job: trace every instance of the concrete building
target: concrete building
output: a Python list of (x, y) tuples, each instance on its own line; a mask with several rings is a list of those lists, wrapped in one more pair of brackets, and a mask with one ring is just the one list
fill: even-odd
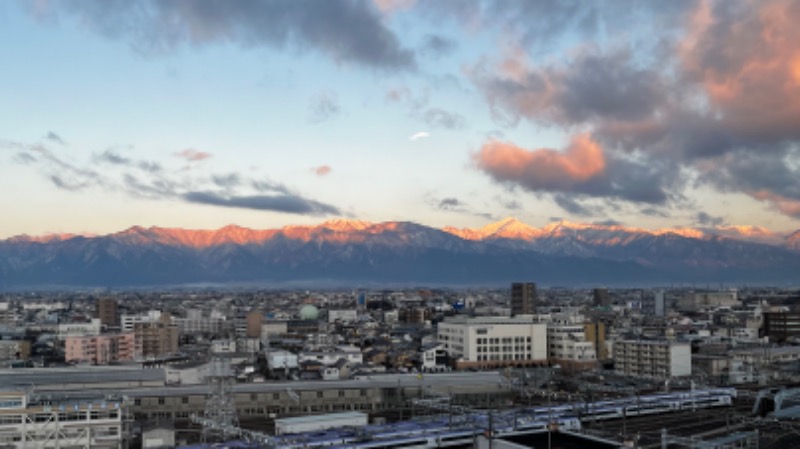
[(620, 340), (614, 342), (614, 352), (615, 370), (618, 375), (658, 379), (686, 376), (692, 375), (691, 348), (689, 343), (680, 343), (663, 340)]
[(0, 361), (13, 360), (27, 360), (30, 355), (31, 344), (30, 341), (24, 340), (0, 340)]
[(118, 305), (116, 300), (112, 298), (101, 298), (97, 300), (96, 307), (96, 316), (100, 321), (101, 325), (105, 327), (117, 327), (120, 323), (118, 313)]
[(147, 323), (154, 322), (158, 321), (161, 317), (161, 311), (155, 310), (150, 310), (147, 314), (137, 315), (131, 315), (125, 314), (121, 315), (120, 319), (121, 325), (121, 330), (124, 332), (128, 332), (133, 331), (136, 323)]
[(296, 354), (286, 351), (270, 351), (267, 355), (267, 365), (270, 370), (287, 369), (292, 370), (298, 368), (299, 364), (298, 356)]
[(583, 323), (585, 339), (593, 344), (595, 350), (596, 358), (601, 361), (609, 359), (610, 357), (606, 336), (606, 324), (600, 321), (585, 323)]
[(593, 305), (600, 307), (606, 307), (611, 305), (611, 297), (607, 288), (594, 288), (593, 291)]
[(178, 330), (177, 326), (171, 323), (171, 317), (165, 313), (161, 315), (159, 320), (154, 322), (141, 322), (133, 324), (137, 347), (141, 349), (142, 358), (154, 358), (169, 354), (176, 353), (178, 349)]
[(764, 336), (769, 338), (769, 342), (784, 342), (788, 339), (794, 337), (800, 337), (800, 313), (796, 312), (766, 312), (762, 314), (763, 322)]
[(99, 335), (101, 331), (101, 324), (99, 319), (95, 318), (88, 322), (74, 323), (60, 323), (57, 327), (57, 338), (62, 341), (65, 341), (68, 337), (75, 336), (95, 335)]
[(41, 401), (24, 392), (10, 391), (1, 391), (0, 396), (0, 447), (14, 449), (41, 448), (122, 448), (123, 431), (122, 420), (123, 405), (120, 399), (114, 400), (99, 398), (92, 400), (60, 400), (51, 397)]
[(258, 311), (252, 311), (247, 314), (246, 319), (246, 329), (245, 336), (248, 338), (261, 338), (262, 330), (263, 314)]
[(336, 364), (341, 359), (345, 359), (348, 363), (355, 364), (363, 364), (363, 356), (359, 348), (350, 346), (339, 346), (332, 350), (324, 351), (305, 351), (299, 355), (299, 363), (311, 361), (315, 361), (327, 366)]
[(65, 361), (90, 363), (96, 365), (104, 365), (115, 362), (132, 361), (136, 359), (141, 351), (137, 347), (134, 333), (124, 333), (120, 334), (107, 334), (92, 336), (72, 336), (67, 338), (65, 342)]
[(655, 292), (654, 301), (654, 315), (660, 317), (665, 316), (665, 293), (662, 289)]
[(548, 355), (551, 364), (557, 364), (576, 369), (590, 369), (596, 367), (597, 359), (594, 342), (586, 340), (583, 317), (574, 315), (554, 315), (547, 324), (547, 333)]
[(696, 311), (708, 309), (713, 309), (721, 307), (733, 307), (742, 305), (738, 298), (738, 292), (734, 290), (721, 292), (711, 292), (689, 293), (678, 300), (677, 309), (685, 311)]
[(511, 287), (511, 312), (512, 316), (519, 315), (527, 315), (535, 313), (535, 307), (537, 296), (537, 289), (535, 283), (513, 283)]
[(211, 341), (211, 353), (232, 353), (236, 352), (236, 341), (231, 339), (219, 339)]
[(495, 367), (546, 364), (548, 355), (547, 346), (547, 324), (535, 322), (532, 317), (464, 317), (460, 316), (447, 319), (439, 324), (437, 337), (451, 358), (456, 360), (456, 367), (460, 369), (472, 367), (490, 368)]
[(337, 322), (346, 323), (351, 323), (357, 320), (357, 310), (328, 310), (328, 322), (331, 323)]

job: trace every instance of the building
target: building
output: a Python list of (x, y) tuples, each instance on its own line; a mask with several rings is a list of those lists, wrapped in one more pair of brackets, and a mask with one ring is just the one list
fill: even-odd
[(135, 333), (123, 333), (121, 334), (107, 334), (92, 336), (70, 336), (65, 341), (65, 362), (90, 363), (96, 365), (105, 365), (116, 362), (132, 361), (138, 358), (139, 350), (136, 345)]
[(764, 336), (769, 338), (770, 342), (783, 342), (792, 337), (800, 337), (800, 313), (796, 312), (766, 312), (762, 314), (763, 318), (763, 322)]
[(217, 339), (211, 341), (211, 353), (232, 353), (236, 352), (236, 341), (232, 339)]
[(97, 300), (96, 307), (96, 315), (103, 327), (118, 327), (120, 323), (118, 313), (118, 305), (116, 300), (112, 298), (101, 298)]
[(363, 355), (359, 348), (351, 346), (339, 346), (332, 350), (322, 351), (305, 351), (299, 355), (299, 362), (316, 361), (323, 365), (327, 366), (336, 364), (341, 359), (345, 359), (348, 363), (355, 364), (363, 364)]
[(654, 301), (654, 312), (655, 316), (661, 317), (665, 316), (665, 293), (662, 289), (655, 292)]
[(261, 328), (263, 320), (263, 314), (258, 311), (252, 311), (247, 314), (246, 319), (246, 329), (245, 336), (248, 338), (261, 338)]
[(99, 335), (101, 331), (101, 326), (100, 319), (95, 318), (88, 322), (70, 323), (60, 323), (57, 327), (57, 338), (62, 341), (65, 341), (68, 337), (73, 336), (95, 335)]
[(537, 297), (536, 283), (513, 283), (511, 289), (511, 312), (512, 316), (521, 315), (529, 315), (535, 313), (535, 305)]
[(81, 399), (60, 399), (51, 395), (41, 400), (29, 393), (13, 391), (1, 391), (0, 396), (0, 447), (17, 449), (38, 448), (122, 448), (123, 434), (122, 418), (124, 405), (121, 399), (108, 397)]
[(593, 344), (595, 350), (596, 358), (601, 361), (609, 359), (609, 352), (606, 340), (606, 324), (600, 321), (595, 321), (597, 322), (583, 323), (585, 339)]
[(438, 324), (438, 341), (442, 343), (449, 356), (456, 361), (456, 368), (460, 369), (473, 367), (488, 368), (512, 366), (543, 365), (547, 363), (548, 354), (547, 347), (547, 324), (535, 322), (532, 317), (469, 317), (459, 316), (450, 318)]
[(356, 321), (357, 317), (357, 311), (352, 309), (348, 310), (328, 310), (328, 322), (331, 323), (339, 322), (344, 323), (351, 323)]
[(601, 306), (606, 307), (611, 305), (611, 297), (607, 288), (594, 288), (593, 291), (593, 302), (594, 306)]
[(621, 340), (614, 342), (614, 352), (615, 372), (620, 375), (657, 379), (662, 379), (692, 375), (691, 348), (690, 343), (681, 343), (664, 340)]
[(171, 318), (168, 313), (163, 313), (158, 321), (150, 322), (140, 322), (134, 324), (134, 330), (137, 348), (141, 348), (141, 355), (145, 358), (154, 358), (169, 354), (177, 353), (178, 349), (178, 330), (177, 326), (171, 323)]
[(720, 292), (709, 292), (691, 293), (686, 295), (679, 299), (677, 306), (678, 310), (689, 311), (697, 311), (707, 309), (713, 309), (721, 307), (734, 307), (742, 305), (738, 298), (738, 292), (735, 290)]
[(0, 340), (0, 361), (13, 360), (27, 360), (30, 355), (31, 344), (30, 341), (24, 340)]
[(548, 356), (551, 364), (557, 364), (575, 369), (590, 369), (596, 366), (597, 359), (594, 342), (586, 340), (584, 325), (582, 323), (584, 317), (578, 316), (558, 315), (553, 317), (547, 325), (547, 334)]
[(121, 330), (124, 332), (128, 332), (133, 331), (136, 323), (146, 323), (155, 322), (159, 320), (161, 316), (161, 311), (155, 310), (150, 310), (147, 314), (143, 315), (131, 315), (123, 314), (120, 319), (121, 323)]

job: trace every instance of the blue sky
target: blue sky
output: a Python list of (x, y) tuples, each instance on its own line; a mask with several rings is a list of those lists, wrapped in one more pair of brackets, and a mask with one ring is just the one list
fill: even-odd
[[(496, 2), (337, 1), (325, 2), (149, 0), (130, 2), (45, 0), (0, 3), (0, 54), (5, 62), (0, 77), (0, 206), (5, 211), (0, 237), (56, 232), (105, 234), (136, 225), (211, 229), (233, 223), (258, 229), (343, 217), (373, 221), (408, 220), (435, 226), (476, 227), (512, 215), (538, 227), (558, 218), (584, 222), (613, 222), (642, 227), (755, 225), (782, 232), (800, 228), (800, 189), (793, 177), (799, 169), (796, 132), (787, 124), (796, 119), (800, 62), (783, 42), (792, 42), (795, 31), (771, 19), (770, 10), (790, 17), (798, 11), (790, 2), (746, 3), (733, 8), (718, 2), (682, 2), (677, 6), (631, 6), (642, 2)], [(778, 36), (764, 56), (729, 46), (742, 36), (722, 33), (734, 20), (755, 31), (771, 30)], [(763, 121), (742, 121), (758, 107), (770, 112)], [(718, 62), (701, 56), (721, 49), (733, 54)], [(777, 80), (784, 90), (762, 92)], [(771, 69), (753, 71), (753, 60)]]

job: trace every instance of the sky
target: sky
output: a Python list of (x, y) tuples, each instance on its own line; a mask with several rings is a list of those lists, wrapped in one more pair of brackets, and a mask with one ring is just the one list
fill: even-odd
[(786, 0), (682, 1), (372, 0), (281, 1), (235, 0), (29, 0), (0, 2), (0, 194), (0, 238), (51, 233), (107, 234), (136, 225), (212, 229), (232, 224), (259, 229), (345, 218), (378, 222), (400, 220), (435, 226), (478, 227), (511, 215), (536, 227), (560, 220), (589, 223), (612, 223), (645, 228), (759, 226), (783, 234), (800, 228), (800, 31), (800, 2)]

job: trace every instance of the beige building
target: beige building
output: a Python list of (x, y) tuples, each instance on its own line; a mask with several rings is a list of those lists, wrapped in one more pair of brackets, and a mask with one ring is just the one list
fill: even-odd
[(140, 353), (134, 333), (124, 333), (122, 334), (106, 334), (94, 336), (76, 336), (68, 337), (65, 341), (65, 362), (83, 362), (98, 365), (104, 365), (115, 362), (134, 361)]
[(583, 317), (579, 315), (554, 315), (547, 324), (548, 356), (551, 364), (556, 364), (575, 369), (591, 369), (596, 367), (597, 359), (594, 343), (586, 339)]
[(692, 365), (691, 348), (689, 343), (681, 343), (664, 340), (622, 340), (614, 342), (614, 354), (615, 370), (617, 374), (638, 377), (660, 379), (675, 377), (688, 376), (692, 375)]
[(24, 340), (0, 340), (0, 361), (11, 360), (27, 360), (30, 355), (31, 344), (30, 341)]
[(261, 338), (261, 328), (263, 320), (263, 314), (258, 311), (252, 311), (247, 314), (246, 319), (246, 329), (245, 336), (248, 338)]
[(547, 347), (547, 324), (535, 322), (532, 317), (454, 317), (438, 324), (438, 341), (442, 343), (449, 356), (457, 361), (457, 369), (473, 367), (489, 368), (507, 366), (543, 365), (547, 363), (548, 354)]
[(158, 321), (150, 322), (142, 322), (134, 324), (134, 332), (137, 346), (141, 351), (142, 357), (147, 358), (154, 358), (169, 354), (176, 353), (178, 349), (178, 327), (171, 323), (171, 319), (170, 315), (166, 313), (162, 313)]

